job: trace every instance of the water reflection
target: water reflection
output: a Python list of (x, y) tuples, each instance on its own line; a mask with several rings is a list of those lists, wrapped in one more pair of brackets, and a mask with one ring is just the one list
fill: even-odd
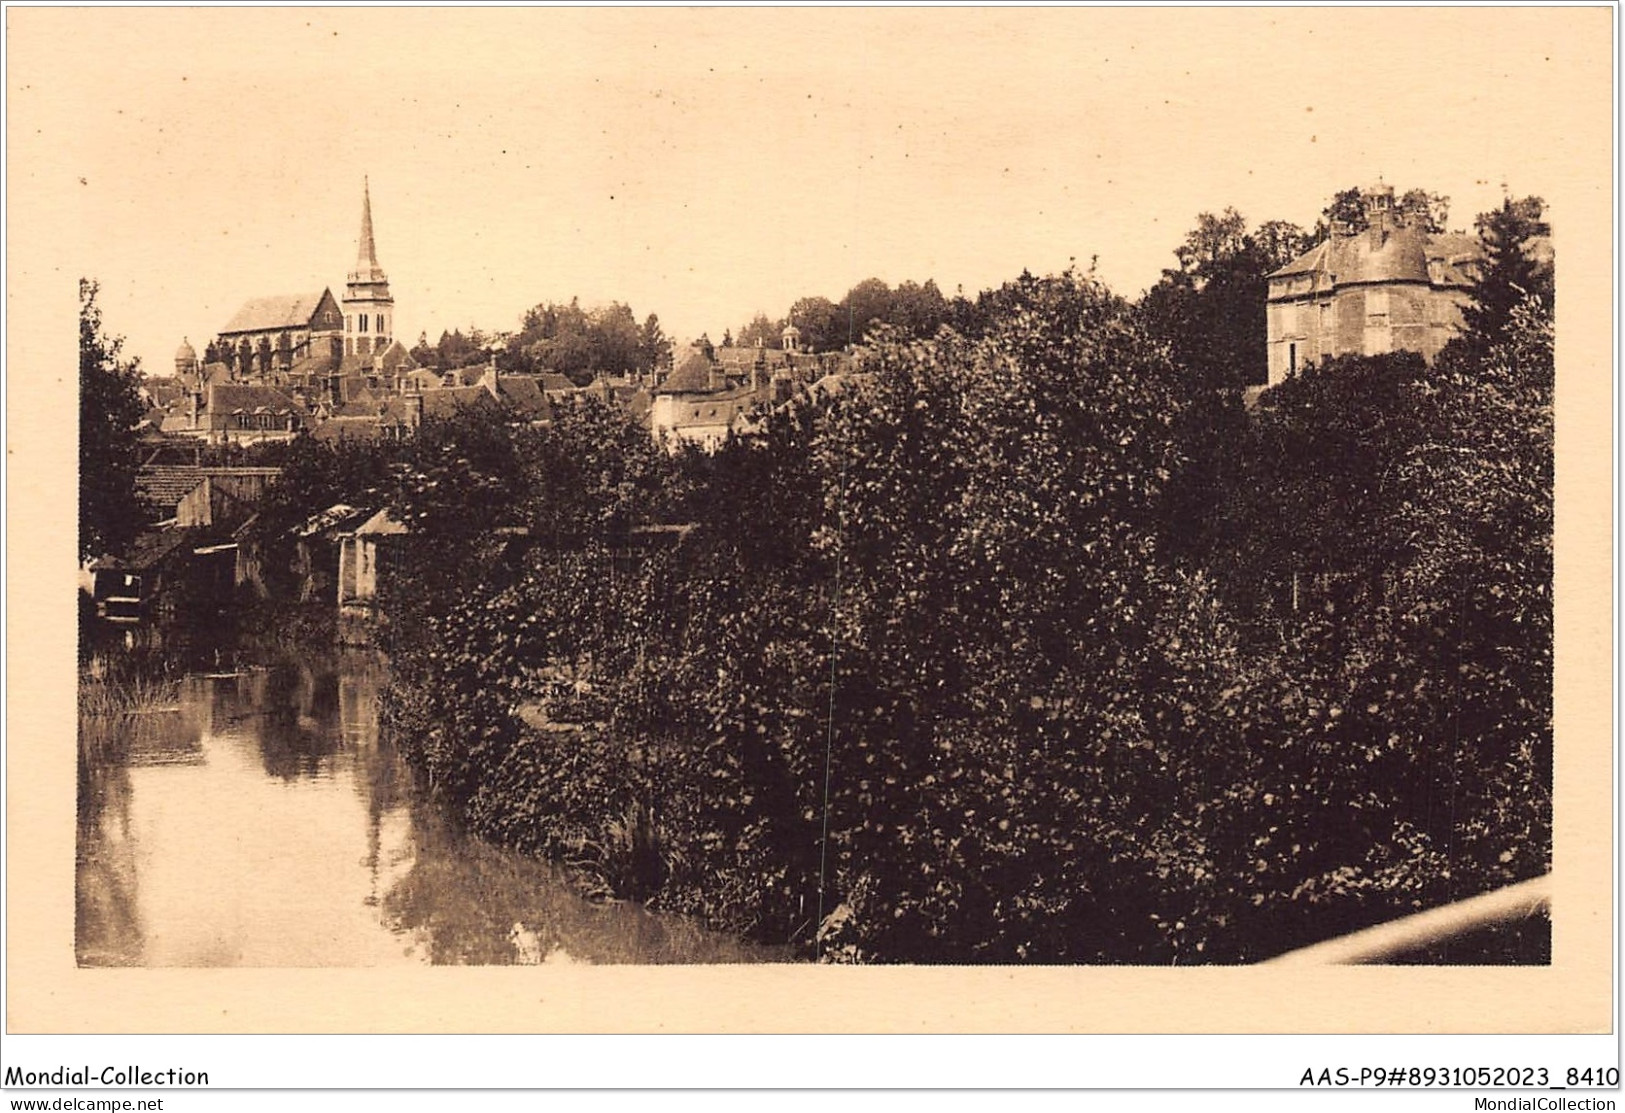
[(262, 665), (191, 674), (169, 684), (134, 713), (112, 716), (111, 741), (81, 747), (76, 953), (82, 966), (355, 966), (400, 963), (485, 964), (584, 962), (738, 962), (779, 960), (784, 954), (703, 931), (685, 918), (651, 914), (637, 905), (588, 903), (552, 865), (487, 845), (453, 828), (414, 794), (404, 764), (377, 726), (378, 695), (387, 677), (381, 660), (363, 653), (324, 659), (278, 659)]

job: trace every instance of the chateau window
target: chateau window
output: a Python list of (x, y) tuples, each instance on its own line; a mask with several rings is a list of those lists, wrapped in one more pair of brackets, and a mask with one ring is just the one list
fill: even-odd
[(369, 319), (367, 314), (361, 314), (359, 317), (359, 332), (364, 333), (368, 332)]
[(352, 331), (352, 319), (349, 315), (345, 315), (345, 324), (344, 326), (346, 331)]
[(1289, 376), (1295, 376), (1297, 372), (1297, 344), (1289, 344)]

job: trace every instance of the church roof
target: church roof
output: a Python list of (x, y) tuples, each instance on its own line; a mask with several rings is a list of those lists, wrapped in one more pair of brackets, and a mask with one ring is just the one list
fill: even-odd
[(313, 294), (280, 295), (251, 299), (242, 306), (221, 331), (221, 335), (309, 326), (323, 297), (328, 292), (324, 289)]

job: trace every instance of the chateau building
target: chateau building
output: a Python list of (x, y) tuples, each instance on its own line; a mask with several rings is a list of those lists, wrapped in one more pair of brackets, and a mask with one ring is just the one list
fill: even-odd
[(1396, 209), (1392, 187), (1380, 184), (1363, 192), (1367, 227), (1359, 230), (1342, 221), (1333, 223), (1329, 238), (1267, 277), (1268, 385), (1275, 386), (1310, 364), (1347, 354), (1374, 355), (1395, 351), (1418, 351), (1430, 362), (1457, 332), (1484, 254), (1479, 239), (1463, 233), (1430, 233), (1425, 209)]

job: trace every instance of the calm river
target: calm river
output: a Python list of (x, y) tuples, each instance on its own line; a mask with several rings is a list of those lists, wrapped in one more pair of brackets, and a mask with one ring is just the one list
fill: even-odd
[(372, 654), (345, 654), (309, 661), (290, 661), (224, 674), (191, 673), (140, 712), (120, 720), (110, 758), (87, 761), (81, 775), (77, 867), (77, 954), (81, 966), (366, 966), (390, 964), (707, 963), (779, 961), (785, 954), (706, 931), (683, 917), (651, 913), (636, 904), (587, 902), (555, 867), (454, 830), (414, 793), (409, 772), (378, 726), (378, 701), (386, 666)]

